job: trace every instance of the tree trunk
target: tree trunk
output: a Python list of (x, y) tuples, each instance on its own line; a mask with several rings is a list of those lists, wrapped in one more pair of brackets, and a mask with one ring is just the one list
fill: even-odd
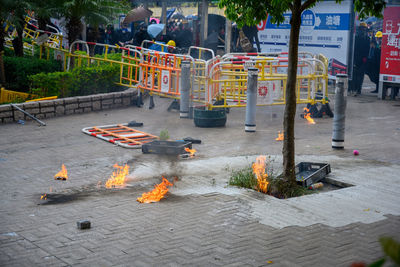
[[(80, 34), (82, 30), (82, 26), (80, 18), (74, 17), (70, 18), (69, 18), (67, 23), (66, 26), (67, 30), (69, 47), (71, 48), (72, 43), (78, 39)], [(70, 60), (70, 66), (69, 64), (70, 69), (73, 69), (75, 64), (74, 63), (74, 57), (71, 57)], [(76, 47), (72, 47), (71, 51), (72, 53), (75, 51)]]
[(82, 24), (80, 18), (76, 17), (72, 17), (70, 18), (69, 18), (67, 23), (66, 25), (68, 37), (68, 41), (69, 45), (70, 45), (79, 38), (79, 34), (81, 33), (82, 29)]
[(22, 35), (23, 37), (23, 28), (17, 28), (17, 34), (18, 36), (14, 38), (12, 42), (13, 44), (14, 52), (17, 57), (23, 57), (23, 40)]
[(284, 120), (283, 124), (284, 130), (283, 157), (283, 172), (284, 178), (292, 185), (296, 184), (295, 173), (295, 139), (294, 132), (296, 109), (296, 91), (297, 75), (299, 34), (301, 23), (301, 0), (295, 0), (293, 4), (290, 35), (289, 48), (288, 76), (286, 88), (286, 102), (284, 114)]
[[(4, 30), (0, 30), (0, 51), (4, 51), (5, 33), (5, 31)], [(0, 20), (0, 25), (3, 25), (5, 22), (5, 20)]]

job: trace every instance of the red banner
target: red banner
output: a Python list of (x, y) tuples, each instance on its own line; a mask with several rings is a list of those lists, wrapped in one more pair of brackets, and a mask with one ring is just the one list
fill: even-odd
[(380, 74), (380, 81), (400, 83), (400, 6), (388, 6), (384, 11), (384, 17), (382, 33), (383, 32), (381, 51)]

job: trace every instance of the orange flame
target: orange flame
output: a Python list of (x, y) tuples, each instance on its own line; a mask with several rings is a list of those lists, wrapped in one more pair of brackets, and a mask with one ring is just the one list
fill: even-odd
[(42, 200), (46, 200), (47, 198), (47, 194), (43, 194), (43, 196), (42, 194), (40, 199)]
[(278, 137), (274, 140), (279, 141), (283, 141), (284, 139), (284, 134), (279, 131), (278, 133)]
[(115, 170), (105, 184), (106, 188), (123, 187), (125, 184), (126, 180), (126, 176), (129, 175), (129, 167), (127, 164), (124, 166), (120, 166), (117, 164), (116, 164), (112, 166), (116, 169)]
[(155, 185), (154, 189), (152, 191), (143, 193), (141, 197), (137, 198), (137, 201), (141, 203), (145, 203), (158, 202), (165, 196), (169, 189), (168, 190), (167, 186), (172, 186), (173, 184), (169, 182), (166, 178), (162, 177), (162, 182), (159, 184)]
[(256, 175), (258, 186), (259, 191), (264, 192), (262, 193), (267, 193), (267, 190), (269, 182), (267, 181), (268, 175), (265, 170), (266, 166), (266, 156), (258, 156), (256, 159), (255, 163), (252, 164), (253, 173)]
[(68, 178), (67, 170), (64, 164), (62, 164), (61, 171), (60, 171), (56, 174), (55, 174), (54, 178), (57, 180), (67, 180)]
[(185, 147), (185, 151), (189, 153), (190, 153), (190, 157), (193, 157), (196, 151), (195, 149), (190, 149), (187, 147)]
[(304, 118), (308, 120), (307, 121), (311, 124), (315, 124), (315, 122), (311, 117), (311, 113), (310, 113), (308, 108), (304, 108)]

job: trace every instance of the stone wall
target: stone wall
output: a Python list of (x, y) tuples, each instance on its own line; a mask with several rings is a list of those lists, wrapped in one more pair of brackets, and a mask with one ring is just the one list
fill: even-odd
[[(15, 105), (39, 119), (42, 119), (56, 117), (73, 114), (77, 114), (114, 108), (130, 106), (136, 104), (137, 94), (137, 90), (127, 90), (127, 91), (103, 94), (100, 94), (85, 96), (64, 98), (60, 99), (32, 102), (21, 103)], [(14, 108), (9, 104), (0, 105), (0, 123), (6, 123), (21, 120), (32, 120), (30, 118), (18, 110)]]

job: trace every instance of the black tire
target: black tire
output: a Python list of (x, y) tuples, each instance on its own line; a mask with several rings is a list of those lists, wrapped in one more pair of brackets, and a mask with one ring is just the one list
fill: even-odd
[(215, 127), (224, 127), (227, 121), (226, 112), (224, 108), (220, 108), (211, 110), (207, 110), (203, 107), (197, 107), (195, 108), (194, 109), (194, 122), (195, 126), (200, 127), (208, 128)]

